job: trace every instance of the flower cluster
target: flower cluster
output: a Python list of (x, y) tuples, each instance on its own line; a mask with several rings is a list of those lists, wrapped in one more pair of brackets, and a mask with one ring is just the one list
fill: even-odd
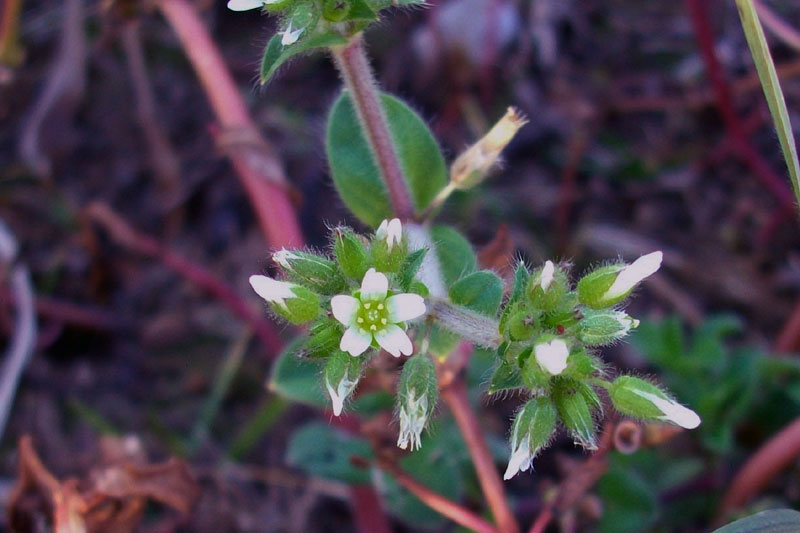
[(490, 392), (513, 389), (527, 389), (532, 397), (516, 415), (511, 434), (512, 453), (505, 476), (506, 480), (528, 469), (537, 453), (550, 442), (560, 421), (577, 443), (589, 449), (596, 448), (595, 417), (603, 409), (597, 388), (606, 389), (612, 404), (619, 412), (632, 417), (663, 421), (691, 429), (700, 425), (700, 419), (694, 412), (678, 403), (658, 387), (648, 381), (630, 376), (621, 376), (610, 382), (603, 364), (593, 351), (597, 347), (619, 341), (638, 325), (638, 321), (628, 315), (619, 307), (641, 281), (658, 271), (662, 261), (662, 252), (652, 252), (629, 264), (618, 263), (601, 267), (584, 276), (574, 287), (569, 284), (567, 266), (547, 261), (541, 268), (532, 272), (522, 264), (516, 270), (514, 290), (501, 315), (499, 328), (503, 341), (497, 351), (500, 362), (490, 383)]

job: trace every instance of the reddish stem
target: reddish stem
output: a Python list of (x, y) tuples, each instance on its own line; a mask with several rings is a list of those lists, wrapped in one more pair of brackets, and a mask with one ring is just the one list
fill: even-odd
[(285, 178), (281, 166), (264, 140), (260, 137), (228, 69), (217, 47), (211, 38), (195, 7), (185, 0), (161, 0), (157, 5), (176, 33), (203, 86), (210, 103), (223, 129), (235, 133), (235, 136), (246, 140), (252, 149), (229, 150), (229, 157), (255, 210), (261, 227), (269, 243), (274, 246), (301, 247), (304, 240), (285, 186)]
[(394, 478), (397, 483), (405, 488), (427, 505), (444, 516), (473, 531), (480, 533), (496, 533), (494, 526), (464, 507), (436, 493), (404, 472), (395, 464), (388, 462), (381, 462), (380, 467)]
[(689, 11), (701, 54), (705, 63), (712, 85), (718, 110), (722, 117), (725, 128), (735, 149), (735, 153), (750, 169), (768, 190), (772, 193), (782, 206), (794, 206), (793, 194), (783, 179), (771, 168), (749, 140), (743, 122), (736, 112), (732, 101), (730, 88), (726, 81), (722, 69), (717, 60), (712, 33), (707, 12), (707, 3), (703, 0), (685, 0)]
[(359, 34), (345, 47), (334, 49), (334, 56), (338, 67), (350, 92), (355, 108), (363, 126), (370, 146), (388, 191), (395, 214), (404, 220), (414, 217), (414, 209), (403, 173), (379, 98), (379, 92)]

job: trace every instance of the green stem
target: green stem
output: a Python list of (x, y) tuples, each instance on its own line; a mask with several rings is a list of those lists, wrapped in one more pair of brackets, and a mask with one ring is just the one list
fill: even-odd
[(498, 322), (494, 319), (465, 308), (454, 305), (446, 301), (432, 299), (429, 303), (430, 316), (443, 327), (457, 334), (467, 341), (488, 348), (497, 348), (503, 340), (498, 331)]

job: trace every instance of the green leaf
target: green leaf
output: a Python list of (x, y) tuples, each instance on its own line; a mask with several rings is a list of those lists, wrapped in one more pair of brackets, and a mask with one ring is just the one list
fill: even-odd
[(475, 270), (477, 263), (476, 255), (469, 241), (455, 229), (445, 226), (435, 226), (430, 229), (430, 234), (435, 244), (436, 254), (440, 264), (441, 272), (445, 282), (448, 287), (462, 277), (471, 273)]
[(309, 36), (301, 39), (290, 45), (284, 47), (281, 43), (282, 36), (278, 34), (272, 37), (266, 47), (262, 59), (260, 73), (260, 82), (263, 86), (270, 79), (278, 68), (286, 61), (293, 56), (317, 48), (326, 48), (331, 46), (347, 44), (347, 39), (338, 34), (330, 33), (323, 33)]
[(716, 530), (712, 533), (761, 533), (765, 532), (774, 533), (791, 533), (800, 531), (800, 512), (789, 509), (777, 509), (759, 512), (753, 515), (734, 522)]
[(518, 368), (507, 361), (502, 361), (495, 370), (491, 378), (487, 394), (491, 395), (501, 391), (521, 389), (524, 384), (522, 380), (521, 374)]
[(272, 374), (268, 383), (269, 390), (288, 400), (313, 406), (322, 407), (327, 407), (329, 400), (323, 395), (320, 380), (322, 368), (318, 361), (313, 361), (299, 358), (295, 355), (297, 350), (301, 345), (301, 341), (295, 341), (280, 355), (273, 367)]
[(371, 21), (376, 19), (377, 15), (365, 0), (351, 0), (352, 5), (346, 19), (349, 20), (367, 20)]
[(736, 0), (744, 32), (751, 51), (774, 124), (785, 160), (788, 168), (797, 202), (800, 203), (800, 164), (787, 108), (776, 71), (753, 0)]
[(452, 303), (461, 305), (479, 313), (495, 317), (503, 295), (503, 281), (493, 272), (485, 270), (483, 271), (475, 272), (461, 279), (451, 286), (449, 293)]
[[(382, 220), (392, 218), (393, 214), (391, 203), (380, 173), (348, 92), (344, 91), (333, 105), (328, 122), (326, 149), (334, 183), (345, 205), (363, 222), (376, 228)], [(447, 183), (447, 168), (437, 143), (424, 121), (403, 102), (388, 94), (381, 94), (381, 102), (411, 197), (417, 213), (424, 211), (436, 195)]]
[(287, 449), (287, 463), (304, 471), (311, 475), (353, 484), (368, 484), (371, 478), (367, 461), (371, 461), (374, 457), (371, 446), (366, 439), (347, 434), (322, 422), (312, 422), (297, 430), (290, 439)]

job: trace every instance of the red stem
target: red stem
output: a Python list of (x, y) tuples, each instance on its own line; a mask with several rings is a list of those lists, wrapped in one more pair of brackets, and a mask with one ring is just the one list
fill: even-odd
[(157, 4), (177, 35), (202, 84), (211, 105), (223, 130), (236, 131), (243, 137), (257, 143), (257, 154), (243, 150), (229, 151), (229, 157), (255, 210), (262, 230), (271, 246), (301, 247), (304, 240), (285, 186), (285, 179), (281, 166), (259, 134), (250, 116), (237, 87), (217, 47), (211, 38), (195, 7), (185, 0), (161, 0)]
[(379, 92), (364, 49), (361, 36), (357, 35), (347, 46), (333, 50), (336, 62), (353, 99), (354, 105), (365, 131), (366, 135), (388, 191), (395, 214), (404, 220), (414, 217), (414, 209), (382, 107), (379, 102)]

